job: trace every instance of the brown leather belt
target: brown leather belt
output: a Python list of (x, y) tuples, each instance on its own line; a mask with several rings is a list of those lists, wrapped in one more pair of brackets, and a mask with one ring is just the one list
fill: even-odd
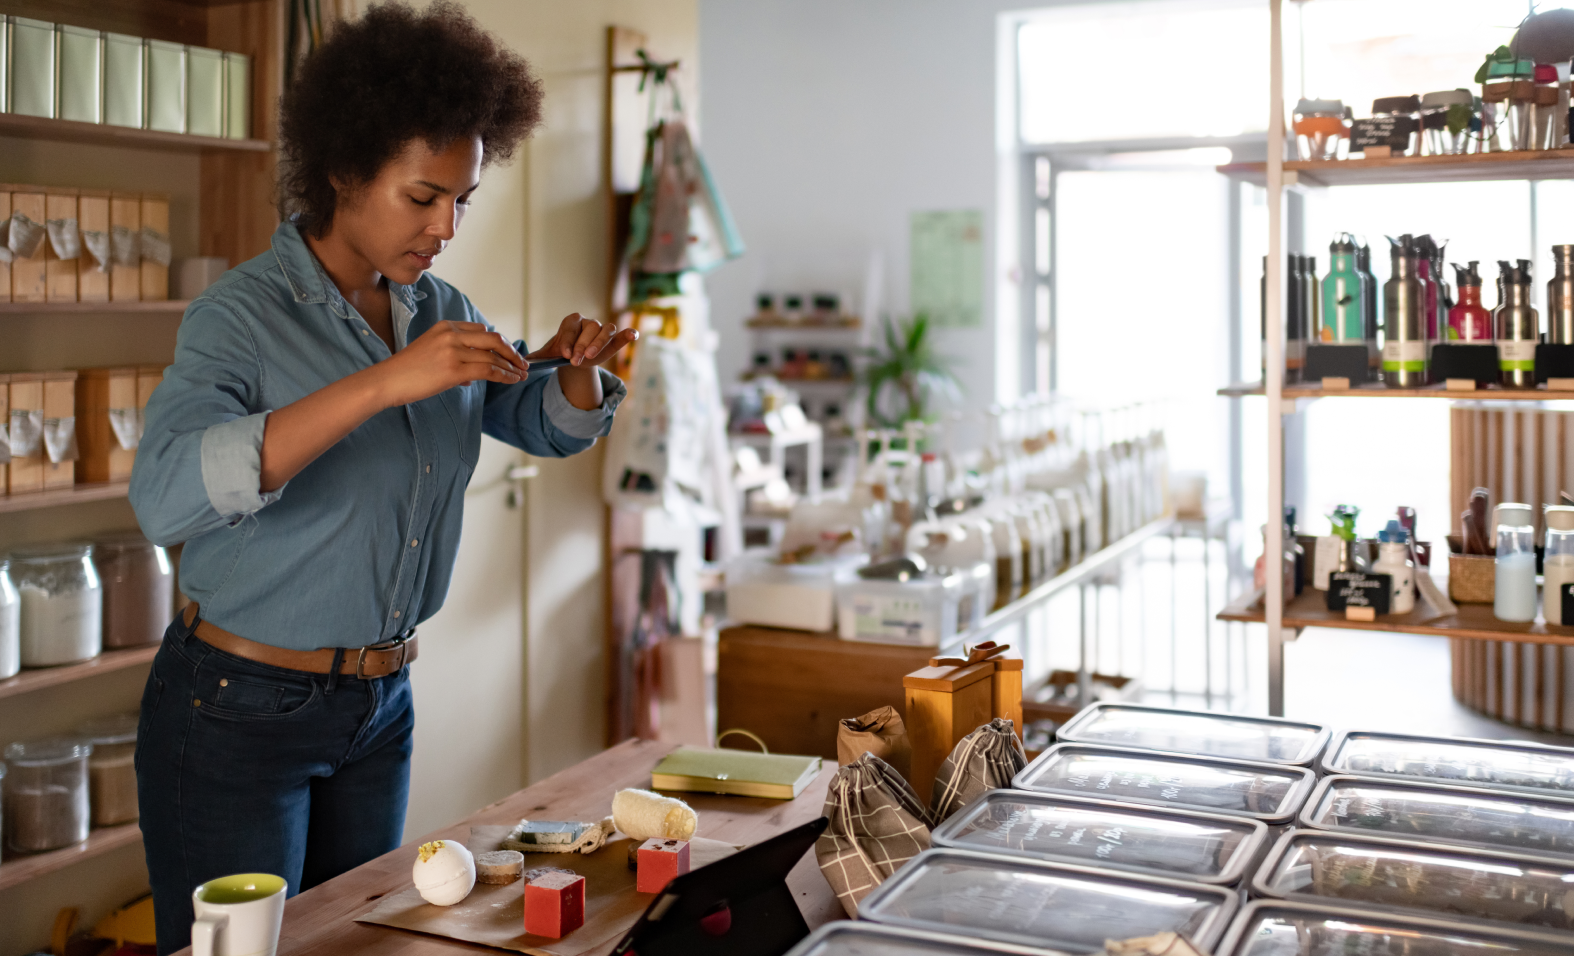
[[(194, 632), (197, 637), (212, 647), (246, 659), (286, 669), (327, 675), (332, 669), (335, 649), (329, 648), (307, 651), (286, 649), (249, 640), (224, 630), (205, 620), (198, 620)], [(417, 658), (418, 650), (416, 632), (413, 628), (399, 638), (387, 642), (355, 648), (344, 648), (339, 673), (363, 679), (376, 678), (394, 674)], [(189, 626), (199, 613), (198, 605), (194, 601), (184, 611), (184, 622)]]

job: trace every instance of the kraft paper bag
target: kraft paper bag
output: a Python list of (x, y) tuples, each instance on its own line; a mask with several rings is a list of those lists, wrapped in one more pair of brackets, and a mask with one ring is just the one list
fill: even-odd
[(871, 753), (893, 767), (904, 779), (909, 776), (911, 761), (911, 747), (901, 715), (892, 706), (884, 706), (856, 718), (843, 719), (839, 724), (837, 740), (838, 764), (844, 766), (853, 763), (864, 753)]

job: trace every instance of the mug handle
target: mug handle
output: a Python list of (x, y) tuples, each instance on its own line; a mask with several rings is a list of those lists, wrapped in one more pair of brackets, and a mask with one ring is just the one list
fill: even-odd
[(227, 926), (229, 916), (220, 914), (200, 917), (192, 924), (191, 938), (192, 956), (215, 956), (215, 943), (218, 932)]

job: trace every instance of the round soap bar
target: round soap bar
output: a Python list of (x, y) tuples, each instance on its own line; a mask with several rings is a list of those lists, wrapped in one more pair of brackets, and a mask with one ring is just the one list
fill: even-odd
[(477, 882), (489, 884), (509, 884), (521, 878), (524, 859), (522, 852), (514, 850), (497, 850), (479, 854), (475, 860)]
[(447, 906), (455, 904), (465, 899), (474, 887), (477, 875), (475, 859), (467, 848), (453, 841), (433, 841), (420, 846), (412, 872), (413, 882), (423, 898), (434, 905)]

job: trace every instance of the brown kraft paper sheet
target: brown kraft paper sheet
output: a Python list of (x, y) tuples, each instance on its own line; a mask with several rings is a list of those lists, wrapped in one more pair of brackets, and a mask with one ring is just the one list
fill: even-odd
[[(525, 853), (525, 870), (547, 866), (573, 870), (586, 878), (585, 925), (559, 940), (523, 933), (523, 879), (504, 885), (477, 884), (469, 896), (458, 904), (442, 908), (425, 902), (413, 886), (383, 899), (371, 912), (357, 918), (358, 922), (389, 926), (537, 956), (580, 956), (609, 951), (637, 921), (655, 895), (635, 892), (635, 872), (627, 867), (631, 839), (620, 834), (593, 854)], [(691, 867), (695, 869), (735, 853), (740, 848), (721, 841), (696, 838), (691, 841)], [(513, 826), (473, 826), (467, 846), (474, 853), (496, 850)]]

